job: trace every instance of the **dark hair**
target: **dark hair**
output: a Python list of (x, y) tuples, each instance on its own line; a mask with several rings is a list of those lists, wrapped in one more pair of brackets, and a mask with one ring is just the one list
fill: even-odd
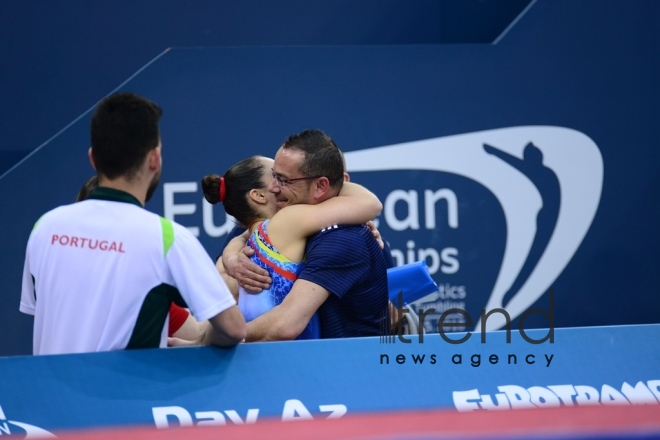
[(123, 176), (129, 179), (133, 177), (140, 167), (149, 151), (158, 146), (160, 138), (158, 123), (163, 111), (156, 104), (145, 98), (129, 92), (112, 95), (102, 100), (96, 108), (91, 120), (91, 147), (97, 173), (111, 179)]
[[(237, 163), (227, 170), (223, 177), (225, 180), (225, 197), (223, 202), (225, 210), (228, 214), (234, 217), (242, 225), (248, 227), (253, 221), (259, 217), (259, 213), (248, 203), (250, 190), (262, 188), (267, 184), (262, 179), (264, 168), (264, 163), (259, 159), (263, 156), (252, 156)], [(201, 181), (203, 191), (205, 199), (212, 204), (217, 204), (220, 200), (220, 176), (215, 174), (204, 176)]]
[(305, 176), (324, 176), (328, 178), (331, 187), (335, 189), (340, 189), (343, 183), (344, 161), (341, 151), (330, 137), (320, 130), (316, 129), (301, 131), (303, 132), (289, 136), (283, 143), (281, 148), (298, 150), (304, 153), (305, 157), (300, 167), (300, 172)]
[(76, 199), (76, 203), (87, 199), (93, 190), (95, 190), (98, 186), (98, 179), (96, 175), (94, 175), (87, 180), (80, 189)]

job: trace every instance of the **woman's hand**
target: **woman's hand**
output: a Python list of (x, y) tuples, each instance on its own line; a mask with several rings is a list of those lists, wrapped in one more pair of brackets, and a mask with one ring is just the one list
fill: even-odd
[(379, 245), (381, 250), (383, 250), (385, 246), (380, 233), (378, 229), (376, 227), (374, 222), (373, 221), (369, 221), (365, 224), (370, 229), (373, 236), (377, 241)]

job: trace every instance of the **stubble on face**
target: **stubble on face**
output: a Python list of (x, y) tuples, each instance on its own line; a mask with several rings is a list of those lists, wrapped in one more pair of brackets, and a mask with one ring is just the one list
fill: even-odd
[(159, 184), (161, 178), (163, 161), (162, 158), (162, 145), (160, 139), (156, 148), (161, 150), (161, 154), (159, 154), (159, 167), (157, 172), (153, 176), (146, 193), (145, 200), (145, 204), (150, 200)]
[(161, 178), (161, 171), (159, 168), (159, 170), (153, 177), (148, 187), (145, 199), (145, 203), (149, 201), (153, 195), (156, 189), (157, 188)]

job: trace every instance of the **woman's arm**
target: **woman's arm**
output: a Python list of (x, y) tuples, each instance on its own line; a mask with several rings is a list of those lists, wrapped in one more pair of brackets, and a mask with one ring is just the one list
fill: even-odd
[(338, 195), (314, 205), (308, 205), (302, 204), (285, 207), (276, 214), (271, 221), (271, 225), (275, 226), (275, 222), (285, 226), (286, 230), (293, 231), (299, 237), (307, 237), (316, 233), (325, 228), (338, 224), (362, 224), (376, 217), (382, 211), (382, 205), (378, 198), (370, 191), (361, 185), (351, 182), (344, 182), (341, 190)]

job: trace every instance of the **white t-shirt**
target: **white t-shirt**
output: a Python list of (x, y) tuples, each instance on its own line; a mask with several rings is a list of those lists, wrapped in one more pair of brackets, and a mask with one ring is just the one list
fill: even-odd
[(198, 321), (206, 320), (237, 304), (207, 253), (196, 238), (184, 227), (145, 210), (133, 196), (124, 192), (107, 188), (99, 188), (85, 201), (57, 208), (42, 216), (33, 229), (28, 242), (24, 269), (20, 311), (35, 316), (33, 347), (34, 354), (76, 353), (166, 346), (168, 313), (172, 301), (185, 302)]

